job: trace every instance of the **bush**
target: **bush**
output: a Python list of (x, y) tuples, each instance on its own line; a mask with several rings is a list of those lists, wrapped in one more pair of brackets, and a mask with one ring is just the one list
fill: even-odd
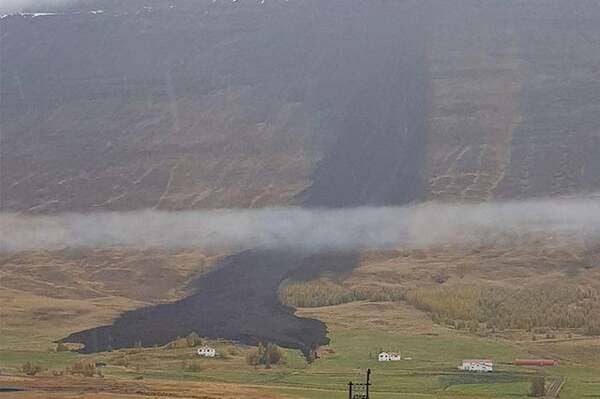
[(61, 343), (58, 343), (56, 348), (56, 352), (65, 352), (69, 351), (69, 349), (64, 343), (60, 342)]
[(202, 345), (202, 340), (198, 334), (192, 331), (187, 337), (183, 338), (179, 337), (173, 341), (169, 342), (166, 346), (166, 349), (179, 349), (196, 347)]
[(248, 352), (246, 356), (246, 361), (248, 365), (256, 366), (259, 365), (259, 355), (257, 350), (253, 350), (249, 352)]
[(270, 343), (265, 344), (264, 346), (261, 342), (258, 347), (254, 350), (250, 352), (246, 355), (246, 360), (249, 365), (257, 366), (258, 365), (265, 365), (265, 368), (269, 368), (275, 364), (279, 364), (282, 360), (283, 356), (281, 350), (277, 345)]
[(71, 367), (67, 368), (67, 373), (73, 375), (81, 375), (85, 377), (92, 377), (97, 374), (101, 377), (101, 373), (97, 370), (96, 366), (95, 361), (87, 360), (81, 360), (71, 365)]
[(22, 365), (21, 370), (23, 373), (29, 376), (34, 376), (40, 372), (42, 371), (42, 370), (41, 366), (34, 364), (30, 362), (27, 362)]
[(186, 337), (186, 342), (189, 348), (190, 347), (202, 346), (202, 341), (200, 337), (197, 333), (193, 332)]
[(118, 366), (129, 367), (129, 362), (128, 358), (124, 355), (125, 356), (118, 357), (111, 361), (112, 364)]
[(173, 341), (169, 342), (166, 346), (166, 349), (172, 350), (173, 349), (179, 349), (188, 348), (189, 346), (188, 339), (186, 338), (178, 338)]
[(227, 353), (232, 356), (236, 356), (240, 354), (240, 352), (238, 348), (234, 346), (232, 346), (227, 349)]

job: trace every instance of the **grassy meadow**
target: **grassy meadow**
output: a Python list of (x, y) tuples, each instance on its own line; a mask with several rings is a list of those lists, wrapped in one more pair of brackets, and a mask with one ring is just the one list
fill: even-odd
[[(96, 251), (91, 254), (32, 254), (3, 259), (0, 274), (0, 387), (23, 387), (31, 390), (10, 396), (21, 399), (55, 398), (66, 399), (85, 393), (91, 399), (106, 399), (166, 397), (230, 399), (235, 398), (346, 398), (347, 381), (361, 382), (367, 369), (372, 368), (373, 398), (528, 398), (532, 377), (543, 375), (548, 386), (566, 379), (560, 397), (565, 399), (600, 398), (600, 339), (594, 333), (598, 312), (600, 268), (586, 268), (584, 253), (534, 246), (511, 246), (505, 248), (365, 253), (358, 267), (347, 275), (333, 275), (306, 282), (288, 282), (282, 286), (281, 297), (286, 303), (298, 306), (298, 315), (323, 320), (329, 329), (330, 345), (320, 349), (318, 360), (308, 364), (298, 351), (284, 350), (283, 362), (269, 369), (248, 364), (246, 356), (256, 349), (219, 341), (208, 342), (222, 355), (215, 359), (200, 359), (193, 348), (134, 348), (85, 356), (72, 351), (56, 352), (54, 341), (74, 332), (111, 322), (120, 312), (183, 297), (197, 263), (210, 269), (216, 259), (202, 254), (182, 252), (163, 257), (143, 252), (130, 255), (115, 251)], [(457, 369), (464, 358), (492, 358), (496, 364), (496, 372), (488, 375), (464, 373)], [(561, 366), (541, 369), (512, 366), (514, 358), (558, 358)], [(101, 376), (88, 377), (67, 375), (66, 370), (79, 362), (102, 363)], [(375, 360), (379, 350), (402, 352), (402, 362), (379, 363)], [(27, 377), (20, 368), (28, 361), (42, 369), (35, 377)], [(135, 270), (128, 278), (137, 289), (129, 289), (123, 276)], [(136, 268), (127, 262), (136, 259)]]
[[(349, 380), (360, 383), (367, 368), (372, 368), (373, 398), (525, 398), (529, 393), (531, 377), (541, 373), (549, 384), (555, 378), (568, 378), (560, 398), (600, 398), (600, 340), (589, 339), (540, 342), (518, 342), (501, 338), (479, 337), (433, 323), (427, 315), (405, 304), (391, 303), (356, 302), (342, 305), (298, 310), (301, 315), (326, 320), (330, 329), (331, 345), (320, 350), (320, 358), (308, 365), (298, 351), (284, 350), (284, 363), (268, 368), (247, 365), (246, 354), (253, 349), (218, 341), (210, 342), (222, 356), (216, 359), (200, 359), (192, 348), (167, 349), (163, 347), (122, 350), (86, 356), (71, 352), (53, 352), (49, 350), (9, 350), (5, 344), (0, 352), (0, 374), (20, 375), (20, 366), (28, 361), (38, 364), (44, 369), (40, 375), (59, 379), (64, 377), (53, 376), (78, 360), (87, 359), (107, 364), (101, 370), (103, 377), (90, 377), (87, 381), (100, 380), (133, 381), (143, 383), (177, 381), (181, 384), (232, 384), (290, 398), (346, 398), (346, 385)], [(493, 358), (497, 366), (493, 374), (473, 374), (460, 372), (457, 368), (463, 358)], [(541, 370), (510, 365), (516, 357), (549, 356), (561, 359), (561, 366)], [(401, 351), (404, 359), (400, 362), (378, 363), (375, 357), (380, 350)]]

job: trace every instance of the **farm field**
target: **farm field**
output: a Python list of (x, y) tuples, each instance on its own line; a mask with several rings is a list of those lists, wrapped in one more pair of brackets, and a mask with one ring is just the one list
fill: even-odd
[[(320, 358), (308, 365), (298, 351), (284, 350), (284, 362), (268, 370), (261, 366), (248, 366), (245, 356), (252, 348), (235, 346), (226, 342), (211, 342), (224, 357), (216, 359), (199, 359), (192, 349), (140, 348), (102, 353), (91, 356), (68, 352), (52, 352), (38, 349), (11, 351), (9, 342), (3, 342), (0, 354), (0, 386), (24, 388), (29, 391), (10, 394), (17, 398), (31, 398), (46, 397), (69, 398), (77, 392), (85, 392), (88, 398), (110, 398), (154, 396), (160, 394), (166, 397), (213, 398), (247, 397), (316, 398), (345, 398), (347, 381), (361, 382), (368, 367), (373, 371), (373, 398), (524, 398), (528, 395), (531, 378), (538, 374), (544, 375), (548, 385), (556, 378), (567, 378), (560, 398), (600, 398), (600, 339), (556, 340), (548, 342), (511, 341), (501, 338), (477, 337), (435, 324), (422, 312), (401, 303), (356, 302), (342, 305), (298, 310), (299, 315), (318, 318), (327, 322), (330, 330), (331, 345), (320, 350)], [(103, 377), (72, 377), (52, 375), (83, 359), (105, 364), (101, 369)], [(464, 358), (493, 358), (497, 365), (494, 374), (466, 374), (456, 368)], [(515, 357), (552, 357), (562, 360), (559, 367), (540, 370), (511, 366)], [(405, 360), (398, 362), (378, 363), (375, 356), (381, 349), (401, 352)], [(18, 369), (27, 361), (40, 365), (44, 371), (36, 378), (24, 378)], [(37, 396), (42, 392), (54, 396)], [(192, 372), (189, 365), (197, 365)]]

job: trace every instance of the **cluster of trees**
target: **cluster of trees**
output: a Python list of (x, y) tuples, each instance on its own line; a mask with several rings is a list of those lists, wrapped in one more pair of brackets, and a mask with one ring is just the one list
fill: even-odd
[(29, 376), (34, 376), (40, 372), (42, 371), (42, 367), (40, 365), (34, 364), (28, 361), (21, 366), (21, 371), (25, 374)]
[(312, 307), (329, 306), (352, 302), (354, 301), (367, 299), (365, 295), (362, 293), (325, 280), (318, 280), (316, 281), (295, 283), (284, 286), (280, 291), (282, 302), (295, 307)]
[(272, 343), (262, 344), (261, 342), (258, 347), (254, 350), (248, 353), (246, 357), (246, 360), (248, 364), (253, 366), (264, 365), (267, 369), (274, 365), (278, 364), (282, 361), (283, 357), (281, 349), (276, 345)]
[(541, 286), (532, 288), (516, 289), (498, 287), (466, 286), (440, 286), (415, 289), (406, 293), (406, 300), (412, 305), (422, 310), (430, 312), (436, 322), (452, 324), (459, 328), (475, 329), (483, 322), (488, 329), (505, 330), (503, 329), (523, 329), (529, 331), (539, 327), (547, 327), (555, 329), (576, 328), (589, 335), (600, 335), (600, 292), (594, 289), (570, 286)]
[(280, 296), (283, 303), (296, 307), (313, 307), (330, 306), (364, 300), (375, 301), (400, 301), (405, 299), (406, 295), (406, 291), (401, 288), (375, 286), (371, 287), (349, 288), (331, 281), (323, 280), (315, 280), (308, 282), (300, 282), (287, 285), (280, 290)]
[(183, 338), (180, 337), (171, 342), (166, 345), (166, 349), (175, 349), (190, 348), (200, 346), (204, 343), (198, 334), (192, 331), (187, 337)]
[(76, 375), (80, 375), (86, 377), (93, 377), (94, 375), (103, 376), (101, 372), (97, 367), (95, 361), (91, 360), (81, 360), (74, 363), (66, 369), (67, 374)]
[[(92, 377), (96, 375), (103, 377), (102, 372), (97, 367), (95, 361), (91, 360), (81, 360), (74, 363), (66, 368), (66, 374), (75, 375), (80, 375), (86, 377)], [(28, 361), (21, 366), (21, 372), (29, 376), (35, 376), (43, 370), (41, 366)], [(53, 375), (58, 376), (63, 375), (62, 371), (53, 370)]]
[(436, 323), (453, 325), (459, 329), (468, 329), (472, 331), (518, 329), (530, 331), (542, 327), (557, 329), (578, 329), (583, 333), (589, 335), (600, 335), (600, 291), (594, 288), (565, 283), (560, 285), (513, 288), (482, 285), (436, 285), (411, 289), (373, 287), (350, 288), (327, 280), (321, 279), (308, 282), (292, 283), (281, 288), (280, 293), (282, 302), (295, 307), (315, 307), (336, 305), (360, 300), (381, 301), (405, 301), (419, 309), (430, 313)]

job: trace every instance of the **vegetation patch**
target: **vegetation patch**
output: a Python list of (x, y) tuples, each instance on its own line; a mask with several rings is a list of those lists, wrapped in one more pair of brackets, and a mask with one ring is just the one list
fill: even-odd
[(445, 388), (455, 385), (486, 384), (491, 384), (512, 383), (529, 381), (529, 377), (521, 374), (501, 372), (495, 372), (491, 373), (466, 373), (440, 376), (438, 379), (441, 385)]
[(455, 285), (453, 286), (439, 286), (415, 289), (408, 292), (406, 298), (409, 303), (417, 308), (432, 313), (435, 321), (442, 321), (459, 327), (463, 321), (484, 323), (488, 329), (520, 329), (529, 331), (541, 327), (549, 327), (557, 329), (574, 328), (580, 329), (582, 333), (590, 335), (600, 335), (600, 292), (596, 289), (571, 286), (543, 286), (515, 289), (498, 287), (465, 285)]
[(260, 365), (264, 365), (267, 369), (274, 365), (278, 364), (282, 361), (283, 357), (281, 349), (277, 345), (270, 343), (263, 345), (261, 342), (258, 347), (254, 350), (248, 353), (246, 357), (246, 360), (249, 365), (255, 366)]
[(367, 299), (364, 293), (357, 290), (350, 289), (326, 280), (321, 279), (316, 281), (292, 283), (284, 286), (280, 291), (282, 302), (295, 307), (317, 307), (337, 305)]

